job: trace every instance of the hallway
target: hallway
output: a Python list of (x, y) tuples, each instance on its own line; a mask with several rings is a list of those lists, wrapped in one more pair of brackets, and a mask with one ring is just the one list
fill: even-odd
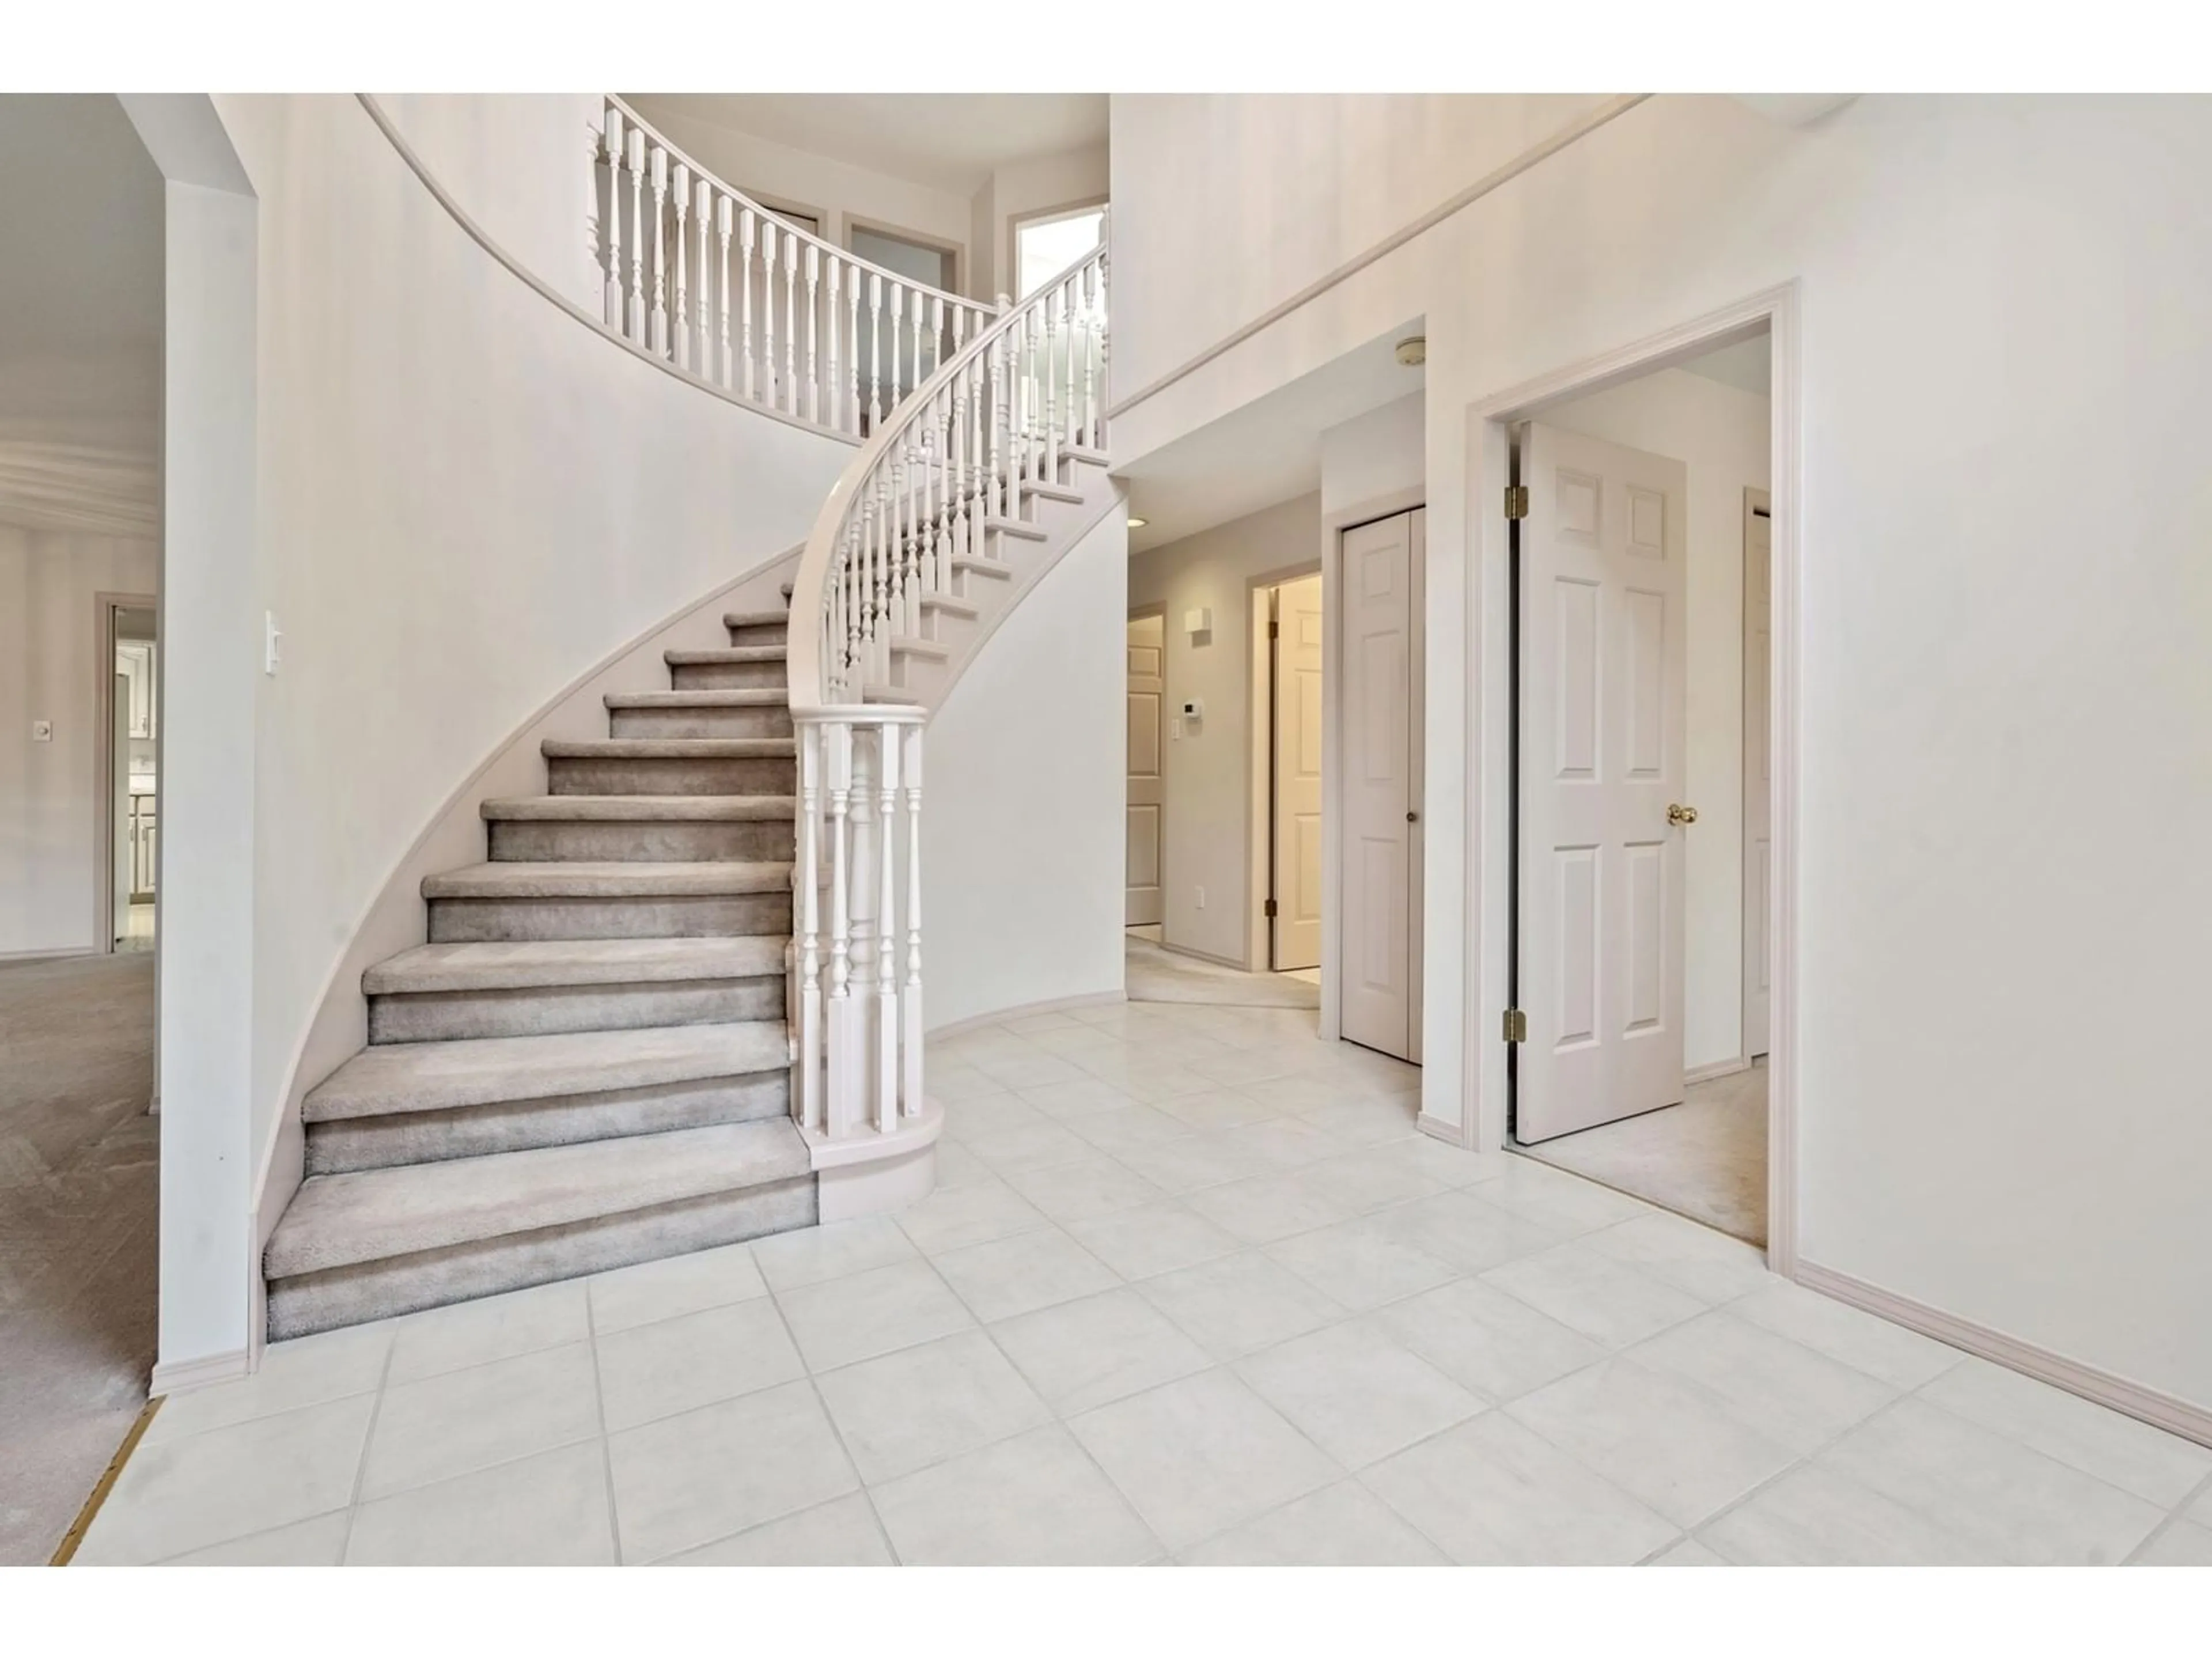
[(146, 1111), (152, 1089), (154, 958), (148, 953), (0, 964), (0, 1565), (42, 1565), (49, 1559), (139, 1411), (155, 1356), (158, 1120)]
[(274, 1346), (258, 1376), (166, 1401), (88, 1535), (79, 1562), (891, 1564), (2212, 1562), (2212, 1453), (1780, 1280), (1739, 1243), (1521, 1157), (1474, 1157), (1417, 1133), (1411, 1067), (1314, 1036), (1303, 1011), (1117, 1004), (1008, 1020), (932, 1045), (930, 1088), (948, 1111), (938, 1192), (903, 1213), (773, 1237)]
[(1766, 1241), (1768, 1162), (1768, 1068), (1763, 1060), (1741, 1071), (1690, 1085), (1679, 1104), (1568, 1134), (1522, 1149), (1526, 1155), (1621, 1191), (1762, 1248)]

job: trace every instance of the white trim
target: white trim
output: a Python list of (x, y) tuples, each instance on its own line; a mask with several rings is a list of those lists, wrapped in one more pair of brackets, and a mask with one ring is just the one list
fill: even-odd
[(2212, 1411), (1850, 1276), (1800, 1258), (1794, 1277), (1805, 1287), (2185, 1438), (2212, 1447)]
[(154, 1367), (148, 1389), (150, 1395), (166, 1395), (182, 1393), (243, 1378), (252, 1370), (247, 1350), (242, 1348), (184, 1361), (159, 1363)]
[(1749, 1056), (1739, 1056), (1686, 1069), (1684, 1078), (1686, 1087), (1742, 1073), (1751, 1068), (1753, 1061)]
[[(156, 618), (155, 644), (159, 645), (159, 597), (102, 590), (94, 595), (98, 641), (95, 647), (95, 718), (94, 730), (95, 787), (94, 836), (96, 843), (95, 920), (98, 924), (91, 954), (115, 954), (115, 918), (112, 908), (115, 872), (114, 822), (113, 680), (118, 610), (141, 610), (153, 612)], [(160, 661), (163, 653), (156, 659), (156, 780), (160, 780), (159, 756)]]
[(926, 1198), (936, 1185), (936, 1146), (945, 1125), (945, 1110), (937, 1102), (925, 1098), (924, 1109), (887, 1133), (863, 1133), (834, 1139), (800, 1127), (817, 1178), (817, 1223), (824, 1224), (902, 1208)]
[(27, 951), (0, 952), (0, 963), (27, 963), (43, 961), (72, 959), (103, 954), (95, 945), (54, 948), (42, 947)]
[(1127, 1001), (1125, 992), (1115, 990), (1018, 1005), (969, 1017), (949, 1024), (928, 1028), (925, 1033), (926, 1039), (950, 1038), (1015, 1019)]
[[(372, 94), (357, 93), (356, 99), (406, 166), (464, 233), (514, 275), (579, 321), (628, 353), (696, 389), (732, 404), (805, 431), (859, 447), (860, 436), (781, 411), (693, 374), (649, 350), (610, 326), (532, 271), (481, 228), (436, 179)], [(653, 138), (673, 154), (681, 154), (655, 132)], [(840, 258), (867, 264), (842, 250), (834, 250)], [(806, 234), (793, 228), (791, 234), (805, 238)], [(900, 277), (909, 288), (921, 286)], [(626, 118), (635, 120), (624, 106)], [(641, 120), (635, 125), (651, 131)]]
[(1798, 934), (1798, 803), (1802, 787), (1798, 723), (1803, 644), (1799, 286), (1795, 278), (1673, 328), (1492, 393), (1468, 405), (1469, 577), (1466, 588), (1463, 712), (1470, 755), (1463, 806), (1464, 937), (1462, 947), (1462, 1143), (1483, 1150), (1506, 1146), (1504, 1046), (1496, 1035), (1510, 975), (1509, 864), (1486, 857), (1490, 836), (1510, 809), (1510, 653), (1488, 650), (1494, 621), (1510, 621), (1510, 528), (1502, 504), (1510, 474), (1507, 425), (1567, 399), (1630, 380), (1767, 328), (1771, 335), (1771, 659), (1772, 858), (1770, 898), (1773, 966), (1770, 1030), (1768, 1267), (1784, 1278), (1797, 1277)]
[(1179, 366), (1110, 406), (1106, 412), (1109, 421), (1182, 380), (1467, 207), (1654, 95), (1643, 94), (1616, 95), (1490, 172), (1445, 201), (1358, 254)]

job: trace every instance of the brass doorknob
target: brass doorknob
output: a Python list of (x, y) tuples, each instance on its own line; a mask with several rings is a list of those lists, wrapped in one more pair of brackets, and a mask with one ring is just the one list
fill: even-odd
[(1696, 807), (1671, 803), (1667, 809), (1667, 819), (1671, 826), (1686, 826), (1697, 822), (1698, 815)]

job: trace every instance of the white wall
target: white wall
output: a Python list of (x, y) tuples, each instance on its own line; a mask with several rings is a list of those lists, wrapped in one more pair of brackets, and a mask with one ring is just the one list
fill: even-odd
[(1012, 609), (933, 715), (927, 731), (922, 817), (927, 1024), (934, 1030), (1002, 1009), (1120, 993), (1123, 981), (1125, 696), (1124, 617), (1130, 568), (1124, 513), (1111, 509)]
[[(1502, 994), (1504, 799), (1467, 761), (1503, 752), (1504, 580), (1469, 532), (1470, 404), (1790, 279), (1802, 284), (1803, 566), (1800, 919), (1800, 1245), (1805, 1259), (2201, 1405), (2212, 1407), (2211, 1121), (2193, 1062), (2147, 1034), (2195, 1029), (2212, 897), (2201, 854), (2212, 819), (2203, 710), (2212, 704), (2212, 594), (2198, 553), (2212, 530), (2202, 367), (2212, 348), (2212, 227), (2197, 202), (2212, 161), (2212, 106), (2200, 100), (1863, 98), (1807, 129), (1783, 128), (1728, 100), (1661, 97), (1639, 106), (1116, 422), (1116, 451), (1127, 461), (1418, 313), (1429, 319), (1428, 913), (1459, 917), (1477, 852), (1482, 976), (1470, 994), (1458, 928), (1432, 927), (1426, 963), (1425, 1108), (1450, 1121), (1503, 1098), (1502, 1045), (1486, 1040)], [(1309, 242), (1284, 234), (1275, 204), (1313, 198), (1302, 224), (1358, 197), (1446, 196), (1496, 163), (1479, 149), (1382, 167), (1372, 147), (1334, 148), (1274, 100), (1114, 100), (1116, 377), (1132, 389), (1316, 274)], [(2066, 508), (2071, 479), (2097, 480), (2094, 518)]]
[[(96, 593), (154, 594), (160, 573), (157, 543), (21, 528), (0, 520), (0, 957), (100, 949), (95, 894), (107, 865), (97, 840), (96, 815), (101, 794)], [(33, 721), (52, 721), (52, 741), (33, 742)]]
[[(1166, 609), (1165, 696), (1171, 722), (1164, 753), (1163, 871), (1163, 943), (1241, 966), (1247, 965), (1250, 937), (1251, 763), (1253, 648), (1249, 599), (1254, 578), (1319, 563), (1321, 497), (1303, 496), (1138, 556), (1128, 562), (1128, 607), (1164, 603)], [(1204, 720), (1176, 738), (1171, 720), (1183, 702), (1195, 697), (1204, 703)], [(1183, 625), (1187, 611), (1203, 607), (1212, 611), (1212, 630), (1194, 639)]]
[(628, 101), (669, 140), (732, 187), (812, 209), (824, 216), (819, 234), (841, 247), (848, 246), (851, 222), (857, 218), (960, 248), (963, 273), (970, 272), (971, 204), (968, 197), (906, 180), (710, 123), (678, 111), (659, 97), (625, 95)]
[(1742, 1057), (1742, 604), (1744, 489), (1770, 483), (1769, 399), (1680, 369), (1669, 369), (1577, 399), (1541, 416), (1550, 425), (1682, 461), (1687, 469), (1687, 748), (1684, 799), (1698, 808), (1698, 822), (1686, 834), (1686, 1065), (1693, 1068)]

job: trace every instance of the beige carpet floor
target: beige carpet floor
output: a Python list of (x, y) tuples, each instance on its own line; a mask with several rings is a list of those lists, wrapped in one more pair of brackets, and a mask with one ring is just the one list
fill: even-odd
[(1741, 1073), (1693, 1085), (1680, 1104), (1520, 1149), (1531, 1157), (1612, 1187), (1761, 1247), (1766, 1237), (1767, 1127), (1767, 1070), (1763, 1061)]
[(155, 1354), (158, 1120), (147, 1113), (152, 1085), (154, 957), (136, 954), (0, 965), (0, 1565), (42, 1565), (51, 1555), (140, 1410)]
[(1131, 1001), (1318, 1009), (1320, 1002), (1319, 985), (1287, 975), (1248, 973), (1167, 950), (1133, 931), (1126, 935), (1126, 994)]

